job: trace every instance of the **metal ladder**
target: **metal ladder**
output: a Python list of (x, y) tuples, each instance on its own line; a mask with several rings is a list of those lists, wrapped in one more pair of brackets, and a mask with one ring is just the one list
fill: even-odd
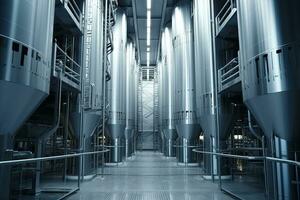
[(141, 139), (142, 141), (143, 127), (143, 99), (142, 94), (143, 96), (142, 79), (142, 68), (140, 68), (139, 71), (138, 89), (138, 120), (137, 124), (138, 124), (137, 143), (137, 149), (142, 149), (142, 144)]
[[(92, 39), (93, 33), (92, 29), (93, 25), (93, 14), (92, 9), (87, 9), (88, 11), (88, 13), (86, 13), (86, 20), (83, 21), (85, 22), (84, 26), (86, 30), (85, 31), (85, 36), (84, 45), (86, 46), (85, 59), (85, 63), (84, 74), (85, 80), (83, 84), (83, 94), (84, 96), (83, 101), (83, 106), (86, 110), (87, 109), (91, 108), (92, 104), (91, 98), (92, 94), (91, 95), (92, 89), (91, 91), (90, 76), (90, 63), (91, 57)], [(85, 5), (89, 8), (93, 6), (91, 1), (87, 1), (87, 5)]]
[(153, 99), (154, 97), (153, 104), (154, 102), (153, 110), (154, 108), (153, 119), (153, 135), (154, 133), (153, 144), (154, 150), (158, 151), (160, 149), (160, 145), (159, 128), (159, 90), (158, 75), (158, 71), (156, 67), (154, 70), (154, 85), (153, 90), (154, 88), (154, 92)]

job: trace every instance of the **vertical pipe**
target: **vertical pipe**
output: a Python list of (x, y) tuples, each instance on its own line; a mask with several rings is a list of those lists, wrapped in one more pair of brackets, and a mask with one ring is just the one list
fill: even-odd
[[(69, 111), (70, 95), (68, 91), (67, 93), (67, 100), (65, 114), (65, 121), (64, 126), (65, 124), (64, 133), (64, 155), (68, 154), (67, 153), (67, 138), (68, 134), (69, 120)], [(64, 173), (63, 178), (64, 176), (64, 182), (66, 182), (67, 170), (67, 158), (65, 158), (64, 161)]]
[[(103, 49), (104, 47), (103, 55), (104, 53), (103, 60), (104, 58), (103, 66), (102, 71), (103, 69), (102, 91), (103, 91), (102, 110), (102, 149), (104, 152), (104, 148), (105, 142), (104, 144), (105, 130), (105, 121), (106, 103), (106, 75), (107, 57), (107, 53), (106, 49), (107, 45), (107, 40), (108, 22), (108, 17), (111, 18), (108, 15), (108, 0), (105, 0), (105, 11), (104, 18), (105, 16), (104, 23), (104, 42)], [(102, 164), (101, 173), (103, 179), (104, 171), (104, 153), (102, 153)]]

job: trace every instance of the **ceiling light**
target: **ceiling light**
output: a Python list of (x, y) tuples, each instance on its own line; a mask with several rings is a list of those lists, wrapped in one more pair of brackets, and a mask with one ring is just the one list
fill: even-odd
[(151, 9), (151, 0), (147, 0), (147, 9)]
[(147, 65), (149, 68), (150, 62), (150, 52), (147, 52)]

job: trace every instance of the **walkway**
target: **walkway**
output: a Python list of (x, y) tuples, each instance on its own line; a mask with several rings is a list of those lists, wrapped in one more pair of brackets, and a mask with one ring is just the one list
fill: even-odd
[(106, 174), (103, 181), (99, 176), (93, 180), (81, 185), (81, 190), (69, 198), (72, 200), (96, 200), (100, 199), (107, 200), (226, 200), (232, 199), (220, 191), (217, 185), (203, 179), (201, 175), (201, 171), (199, 167), (184, 167), (178, 166), (175, 158), (167, 158), (158, 153), (148, 152), (138, 152), (133, 158), (117, 167), (109, 167), (104, 170)]

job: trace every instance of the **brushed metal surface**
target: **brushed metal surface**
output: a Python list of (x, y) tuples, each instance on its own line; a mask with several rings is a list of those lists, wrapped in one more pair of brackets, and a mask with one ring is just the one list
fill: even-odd
[[(238, 14), (240, 46), (243, 97), (245, 103), (263, 130), (268, 139), (269, 154), (279, 158), (294, 159), (294, 152), (299, 151), (300, 111), (300, 80), (298, 76), (300, 71), (299, 62), (300, 62), (299, 51), (300, 32), (299, 16), (300, 2), (292, 0), (278, 1), (280, 0), (253, 0), (249, 1), (238, 0)], [(269, 191), (271, 198), (286, 199), (294, 199), (296, 196), (296, 189), (292, 182), (295, 173), (284, 164), (275, 166), (269, 168), (274, 172), (269, 174)]]
[[(110, 57), (111, 67), (111, 75), (112, 77), (108, 84), (109, 112), (108, 129), (111, 129), (110, 127), (114, 125), (121, 126), (125, 129), (126, 121), (126, 54), (127, 32), (127, 25), (126, 16), (124, 11), (119, 8), (116, 12), (116, 23), (113, 28), (113, 36), (114, 34), (113, 40), (114, 50)], [(124, 130), (120, 129), (120, 132), (112, 133), (112, 130), (110, 132), (110, 136), (114, 138), (117, 137), (124, 137)]]
[[(174, 53), (175, 67), (175, 108), (174, 119), (176, 123), (176, 129), (180, 140), (184, 139), (188, 139), (188, 140), (196, 138), (200, 131), (200, 127), (197, 123), (196, 110), (196, 104), (195, 100), (196, 95), (195, 86), (195, 70), (194, 61), (193, 32), (193, 28), (191, 14), (191, 1), (179, 1), (176, 5), (174, 10), (172, 14), (172, 33)], [(182, 153), (188, 149), (182, 150), (181, 153)], [(186, 161), (191, 159), (187, 158)]]
[(84, 79), (85, 93), (90, 96), (91, 106), (92, 109), (101, 109), (102, 104), (103, 84), (102, 82), (103, 78), (103, 49), (104, 13), (104, 8), (102, 0), (86, 0), (85, 5), (85, 12), (86, 14), (85, 19), (84, 46)]
[(163, 132), (166, 141), (165, 146), (165, 156), (175, 156), (175, 153), (173, 145), (177, 137), (177, 134), (174, 122), (175, 97), (175, 75), (174, 58), (172, 40), (172, 31), (171, 24), (168, 24), (165, 28), (162, 34), (161, 50), (162, 58), (162, 62), (161, 71), (162, 75), (161, 85), (162, 89), (161, 93), (162, 97), (162, 104), (160, 109), (162, 109), (162, 121), (161, 128)]
[(0, 117), (0, 134), (13, 134), (24, 122), (49, 93), (51, 61), (53, 28), (54, 18), (54, 0), (40, 0), (27, 1), (19, 0), (13, 0), (9, 1), (1, 0), (0, 15), (0, 105), (1, 114)]

